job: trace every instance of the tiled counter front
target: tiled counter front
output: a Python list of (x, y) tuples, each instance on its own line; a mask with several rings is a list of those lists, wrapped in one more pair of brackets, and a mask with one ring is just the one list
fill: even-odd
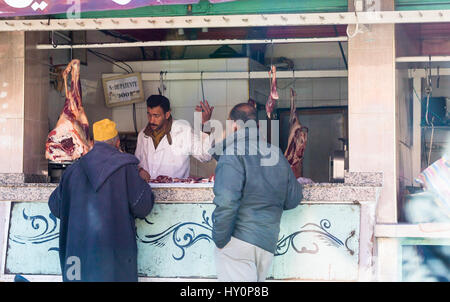
[[(280, 229), (280, 235), (269, 279), (281, 280), (290, 279), (313, 280), (359, 280), (360, 256), (361, 207), (366, 203), (375, 204), (379, 187), (362, 187), (346, 184), (320, 184), (305, 186), (305, 198), (300, 206), (283, 214)], [(141, 280), (172, 280), (172, 278), (213, 280), (216, 276), (214, 261), (214, 244), (211, 238), (211, 214), (214, 209), (212, 188), (192, 187), (194, 188), (154, 188), (157, 201), (151, 214), (144, 219), (137, 219), (138, 269)], [(9, 197), (0, 203), (0, 218), (2, 218), (3, 233), (1, 272), (0, 277), (4, 280), (11, 280), (15, 274), (22, 274), (36, 280), (60, 280), (60, 271), (58, 253), (59, 221), (50, 213), (46, 200), (56, 185), (51, 184), (6, 186), (0, 188), (0, 198)]]

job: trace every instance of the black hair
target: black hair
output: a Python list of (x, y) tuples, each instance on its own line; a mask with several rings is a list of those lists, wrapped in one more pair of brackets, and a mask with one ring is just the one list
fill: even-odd
[(151, 95), (147, 100), (147, 107), (154, 108), (158, 106), (159, 106), (163, 109), (164, 113), (168, 113), (166, 112), (170, 111), (170, 103), (169, 99), (164, 96), (160, 95)]
[(250, 120), (258, 121), (257, 120), (257, 112), (255, 108), (249, 104), (247, 103), (241, 103), (236, 105), (235, 105), (230, 112), (229, 116), (231, 120), (235, 121), (242, 120), (244, 123)]

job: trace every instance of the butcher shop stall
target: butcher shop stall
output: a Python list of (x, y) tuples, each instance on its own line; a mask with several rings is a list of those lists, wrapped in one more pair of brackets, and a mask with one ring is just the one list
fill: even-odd
[[(0, 281), (12, 281), (17, 274), (33, 281), (62, 281), (58, 251), (59, 220), (50, 213), (47, 202), (65, 170), (93, 147), (92, 124), (108, 117), (116, 123), (123, 152), (135, 154), (138, 133), (148, 125), (146, 100), (151, 95), (163, 95), (169, 99), (173, 119), (187, 121), (195, 130), (198, 122), (194, 114), (199, 103), (206, 100), (213, 109), (211, 120), (225, 128), (230, 110), (238, 103), (248, 103), (256, 107), (262, 136), (281, 149), (304, 188), (303, 199), (298, 207), (283, 214), (277, 248), (268, 280), (352, 281), (407, 280), (402, 267), (403, 245), (447, 245), (449, 235), (445, 225), (430, 235), (416, 224), (401, 224), (403, 206), (415, 189), (412, 179), (443, 155), (434, 149), (424, 150), (429, 128), (420, 126), (420, 113), (409, 97), (414, 90), (426, 97), (427, 86), (419, 69), (427, 66), (414, 63), (414, 56), (423, 55), (422, 49), (410, 50), (409, 45), (426, 35), (412, 27), (418, 24), (424, 28), (440, 13), (440, 23), (435, 24), (435, 38), (440, 36), (450, 20), (450, 8), (426, 4), (411, 7), (409, 1), (383, 1), (374, 12), (360, 1), (334, 0), (318, 1), (208, 0), (148, 1), (88, 1), (80, 7), (61, 1), (56, 5), (31, 4), (20, 8), (0, 1), (0, 153), (4, 159), (0, 164)], [(191, 155), (189, 177), (177, 178), (166, 175), (152, 175), (149, 184), (156, 195), (155, 208), (145, 219), (136, 219), (139, 281), (214, 281), (216, 277), (212, 236), (213, 189), (216, 161), (201, 162)], [(434, 152), (426, 164), (423, 159), (428, 152)], [(213, 127), (211, 135), (223, 135)], [(441, 76), (448, 71), (443, 66)], [(445, 134), (438, 135), (445, 142)]]

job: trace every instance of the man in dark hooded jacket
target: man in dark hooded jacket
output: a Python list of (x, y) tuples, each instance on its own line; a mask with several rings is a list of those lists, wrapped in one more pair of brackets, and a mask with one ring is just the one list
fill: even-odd
[(138, 175), (138, 159), (133, 155), (120, 152), (120, 142), (114, 122), (106, 119), (93, 124), (95, 143), (93, 149), (69, 167), (64, 173), (59, 185), (50, 196), (49, 205), (51, 212), (60, 219), (59, 252), (63, 281), (122, 281), (137, 282), (137, 251), (135, 217), (144, 218), (150, 213), (154, 202), (154, 196), (149, 185)]

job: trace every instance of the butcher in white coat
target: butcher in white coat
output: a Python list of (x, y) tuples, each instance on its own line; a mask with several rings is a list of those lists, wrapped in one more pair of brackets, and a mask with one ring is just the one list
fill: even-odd
[[(172, 119), (169, 100), (165, 97), (161, 95), (151, 95), (147, 100), (147, 110), (148, 124), (138, 135), (137, 144), (135, 155), (140, 160), (139, 169), (139, 175), (147, 182), (161, 175), (177, 178), (185, 178), (189, 177), (190, 169), (190, 154), (203, 163), (212, 159), (208, 151), (211, 147), (211, 139), (209, 134), (203, 132), (195, 133), (192, 127), (187, 121)], [(206, 123), (211, 117), (214, 107), (210, 107), (206, 101), (201, 103), (195, 110), (202, 111), (202, 124)]]

